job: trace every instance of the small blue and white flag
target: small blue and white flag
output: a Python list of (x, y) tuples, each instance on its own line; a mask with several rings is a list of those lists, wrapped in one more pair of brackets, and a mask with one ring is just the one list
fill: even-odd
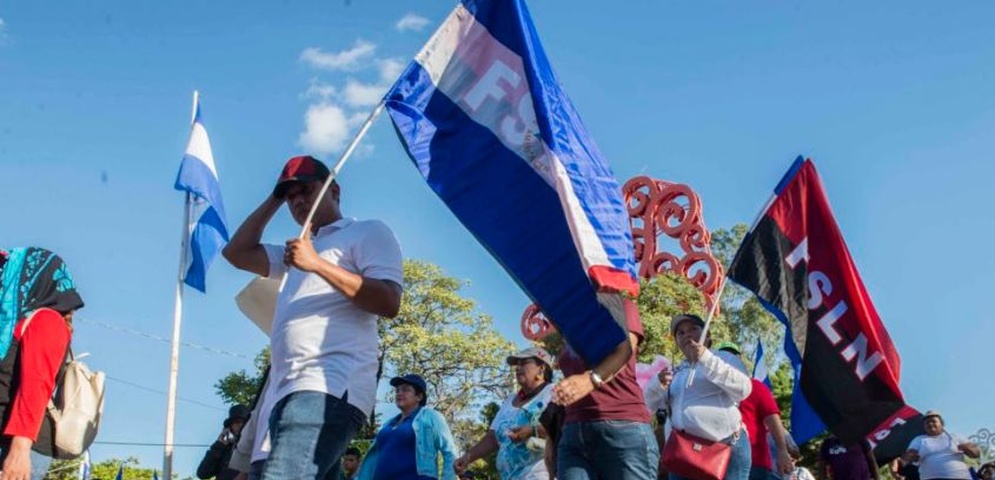
[(754, 362), (754, 367), (752, 377), (768, 386), (768, 388), (772, 388), (772, 385), (769, 379), (768, 371), (764, 356), (764, 351), (762, 343), (758, 338)]
[(159, 478), (156, 470), (154, 470), (153, 473), (153, 479), (151, 480), (158, 480), (158, 478)]
[(119, 470), (115, 478), (115, 480), (123, 480), (123, 464), (124, 466), (123, 462), (119, 467)]
[(573, 348), (588, 363), (594, 366), (626, 338), (622, 292), (638, 294), (631, 231), (620, 185), (555, 76), (523, 0), (462, 0), (386, 95), (386, 107), (412, 161), (431, 188), (551, 320)]
[(188, 145), (182, 160), (175, 184), (177, 190), (189, 192), (190, 210), (189, 229), (191, 236), (186, 254), (185, 267), (182, 280), (188, 285), (202, 292), (206, 292), (206, 271), (220, 251), (229, 239), (226, 223), (226, 216), (217, 172), (208, 136), (202, 122), (199, 97), (195, 106), (195, 114)]
[(92, 468), (89, 451), (88, 450), (84, 452), (81, 463), (79, 465), (79, 476), (80, 480), (90, 480), (92, 475)]

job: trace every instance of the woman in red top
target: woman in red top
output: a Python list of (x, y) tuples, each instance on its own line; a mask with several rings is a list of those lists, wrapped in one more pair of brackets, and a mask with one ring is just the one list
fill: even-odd
[(54, 391), (56, 378), (66, 356), (71, 334), (71, 322), (74, 311), (82, 307), (83, 302), (67, 269), (61, 258), (49, 251), (40, 248), (30, 247), (0, 251), (0, 360), (0, 419), (2, 423), (2, 436), (0, 440), (0, 477), (4, 480), (25, 480), (42, 478), (50, 460), (32, 453), (32, 448), (39, 436), (47, 405)]

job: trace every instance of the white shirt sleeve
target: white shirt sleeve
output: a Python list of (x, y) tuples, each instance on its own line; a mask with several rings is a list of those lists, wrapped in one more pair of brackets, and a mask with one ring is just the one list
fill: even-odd
[(644, 390), (644, 396), (647, 408), (649, 409), (651, 413), (662, 409), (666, 409), (668, 405), (668, 390), (664, 388), (656, 377), (655, 375), (647, 384), (646, 388)]
[(724, 357), (733, 355), (726, 352), (720, 352), (716, 354), (707, 349), (698, 361), (705, 369), (706, 379), (730, 395), (734, 401), (741, 401), (748, 397), (752, 389), (752, 383), (750, 379), (744, 372), (732, 365)]
[(367, 222), (367, 232), (363, 239), (354, 252), (356, 264), (358, 266), (360, 275), (368, 278), (391, 281), (403, 286), (403, 263), (401, 250), (398, 242), (392, 231), (382, 222), (376, 220)]
[(918, 452), (921, 451), (923, 436), (920, 435), (914, 438), (910, 443), (907, 450), (914, 450)]
[(284, 264), (283, 259), (285, 252), (285, 247), (283, 246), (270, 244), (262, 244), (267, 256), (269, 263), (269, 270), (267, 278), (280, 278), (287, 270), (287, 266)]

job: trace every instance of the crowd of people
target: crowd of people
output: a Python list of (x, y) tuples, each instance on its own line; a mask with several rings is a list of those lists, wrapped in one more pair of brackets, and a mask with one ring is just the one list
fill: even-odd
[[(286, 480), (411, 480), (472, 478), (471, 464), (494, 454), (499, 475), (504, 480), (553, 479), (806, 480), (813, 475), (793, 464), (799, 452), (780, 419), (780, 412), (768, 387), (748, 376), (737, 345), (725, 342), (713, 345), (702, 318), (691, 313), (674, 316), (669, 329), (684, 359), (674, 367), (666, 367), (643, 388), (636, 380), (636, 357), (646, 336), (635, 302), (624, 303), (627, 336), (598, 364), (587, 363), (568, 342), (555, 358), (542, 348), (532, 346), (506, 358), (519, 389), (502, 403), (486, 433), (461, 453), (444, 416), (430, 406), (432, 387), (415, 371), (390, 379), (398, 414), (384, 421), (365, 454), (351, 444), (377, 402), (377, 318), (397, 316), (403, 289), (402, 252), (392, 232), (383, 222), (345, 218), (340, 205), (341, 186), (333, 180), (324, 195), (322, 187), (331, 172), (313, 156), (290, 158), (273, 188), (233, 235), (222, 254), (234, 267), (265, 277), (287, 279), (278, 298), (271, 331), (271, 365), (254, 404), (232, 406), (221, 432), (196, 471), (199, 478)], [(84, 305), (60, 257), (41, 249), (17, 249), (0, 253), (0, 417), (3, 421), (1, 480), (40, 479), (50, 460), (31, 452), (33, 443), (44, 441), (43, 412), (70, 344), (73, 312)], [(945, 431), (941, 414), (931, 411), (924, 416), (925, 434), (912, 441), (906, 454), (890, 467), (903, 480), (972, 479), (964, 458), (980, 456), (979, 446)], [(818, 476), (834, 480), (869, 480), (879, 475), (872, 451), (864, 441), (848, 445), (832, 437), (822, 444)], [(277, 246), (260, 243), (264, 229), (283, 204), (309, 234)], [(990, 480), (993, 468), (987, 465), (976, 474)], [(660, 443), (654, 433), (653, 423), (665, 432)], [(317, 205), (313, 218), (307, 221), (312, 205)]]

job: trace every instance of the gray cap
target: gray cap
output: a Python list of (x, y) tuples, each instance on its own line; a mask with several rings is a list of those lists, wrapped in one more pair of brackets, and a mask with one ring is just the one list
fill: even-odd
[(553, 368), (553, 357), (545, 350), (538, 347), (530, 347), (511, 355), (506, 358), (506, 362), (510, 365), (514, 363), (518, 360), (523, 360), (532, 358), (536, 358), (545, 364), (550, 368)]
[(698, 315), (692, 314), (680, 314), (673, 317), (670, 323), (670, 328), (671, 334), (675, 334), (679, 324), (685, 321), (690, 321), (699, 326), (700, 327), (704, 328), (705, 322)]

